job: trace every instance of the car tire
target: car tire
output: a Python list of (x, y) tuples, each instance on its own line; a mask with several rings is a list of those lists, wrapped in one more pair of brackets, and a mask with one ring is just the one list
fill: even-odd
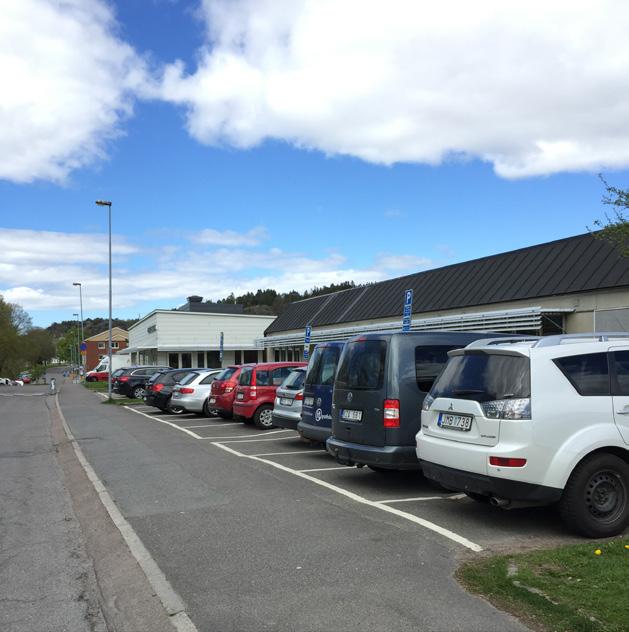
[(560, 516), (567, 527), (581, 535), (592, 538), (610, 537), (622, 533), (629, 523), (629, 464), (620, 458), (610, 453), (597, 453), (583, 460), (572, 472), (559, 503)]
[(215, 411), (209, 407), (209, 399), (206, 399), (203, 406), (203, 412), (198, 414), (207, 417), (215, 417), (217, 416)]
[(480, 504), (490, 504), (490, 496), (473, 492), (464, 492), (467, 497), (476, 502)]
[(272, 413), (273, 407), (269, 405), (261, 405), (256, 411), (253, 418), (253, 422), (258, 428), (263, 429), (269, 429), (275, 427), (273, 423), (272, 417)]
[(145, 388), (144, 386), (138, 385), (133, 388), (132, 393), (132, 397), (135, 399), (142, 399), (146, 393)]

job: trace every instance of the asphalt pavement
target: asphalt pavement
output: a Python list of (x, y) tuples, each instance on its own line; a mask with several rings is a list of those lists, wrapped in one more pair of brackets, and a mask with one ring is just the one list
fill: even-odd
[[(335, 463), (313, 448), (304, 458), (312, 465), (298, 471), (273, 461), (277, 449), (288, 459), (304, 450), (297, 440), (232, 423), (190, 417), (184, 420), (163, 416), (163, 422), (121, 406), (102, 404), (100, 398), (78, 385), (67, 385), (61, 392), (60, 403), (67, 422), (91, 466), (186, 606), (187, 613), (200, 632), (327, 631), (496, 630), (525, 630), (521, 624), (484, 601), (466, 593), (452, 577), (461, 557), (471, 554), (469, 548), (397, 509), (386, 511), (386, 498), (374, 503), (315, 480), (316, 470), (332, 468)], [(390, 481), (387, 494), (396, 490)]]

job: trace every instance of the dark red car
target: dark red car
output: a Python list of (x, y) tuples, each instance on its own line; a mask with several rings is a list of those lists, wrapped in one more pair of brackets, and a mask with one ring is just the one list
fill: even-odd
[(266, 429), (274, 427), (272, 419), (272, 413), (276, 390), (295, 367), (308, 366), (302, 362), (273, 362), (253, 365), (245, 365), (241, 368), (236, 395), (233, 405), (233, 414), (247, 423), (253, 422), (259, 428)]
[(221, 374), (214, 381), (211, 386), (210, 396), (208, 402), (208, 408), (213, 412), (224, 418), (231, 418), (233, 414), (233, 405), (241, 369), (245, 366), (255, 366), (253, 365), (232, 365), (225, 368)]

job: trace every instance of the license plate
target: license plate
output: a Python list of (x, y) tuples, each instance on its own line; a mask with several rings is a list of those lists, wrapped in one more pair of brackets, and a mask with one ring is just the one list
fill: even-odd
[(353, 421), (358, 422), (362, 421), (362, 411), (358, 410), (342, 409), (340, 412), (341, 419), (348, 421)]
[(449, 413), (440, 413), (437, 425), (442, 428), (460, 431), (469, 431), (471, 428), (473, 416), (471, 416), (448, 414)]
[(239, 400), (243, 400), (244, 398), (244, 393), (238, 393), (236, 397), (238, 401)]
[(217, 398), (213, 397), (209, 399), (209, 404), (214, 404), (216, 403), (216, 399)]
[(304, 406), (310, 407), (314, 406), (314, 398), (312, 397), (306, 397), (304, 400)]
[(280, 405), (287, 406), (292, 406), (293, 401), (294, 400), (290, 398), (286, 398), (282, 397), (281, 399), (280, 397)]

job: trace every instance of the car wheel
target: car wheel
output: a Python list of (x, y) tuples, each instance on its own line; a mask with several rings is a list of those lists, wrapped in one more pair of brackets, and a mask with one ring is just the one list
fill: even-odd
[(272, 417), (272, 406), (268, 405), (261, 405), (256, 411), (254, 415), (253, 420), (254, 424), (259, 428), (264, 429), (269, 429), (274, 427)]
[(180, 406), (174, 405), (172, 404), (170, 398), (168, 401), (167, 407), (166, 409), (168, 413), (175, 415), (179, 415), (184, 413), (185, 409)]
[(465, 492), (466, 496), (476, 502), (482, 504), (490, 504), (490, 496), (473, 492)]
[(201, 414), (207, 417), (216, 417), (216, 413), (210, 407), (209, 403), (209, 399), (206, 399), (203, 406), (203, 411)]
[(133, 398), (137, 399), (141, 399), (143, 398), (145, 394), (145, 390), (144, 386), (137, 386), (133, 388), (132, 393)]
[(567, 527), (581, 535), (593, 538), (608, 537), (620, 534), (626, 527), (629, 522), (629, 465), (619, 457), (606, 453), (600, 453), (587, 458), (578, 465), (572, 473), (565, 488), (559, 504), (560, 515)]

